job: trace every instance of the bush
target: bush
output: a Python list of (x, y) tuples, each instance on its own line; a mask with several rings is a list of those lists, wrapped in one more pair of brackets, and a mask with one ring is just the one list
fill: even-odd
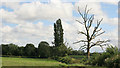
[(104, 66), (105, 62), (105, 59), (109, 57), (110, 57), (110, 53), (108, 53), (104, 52), (103, 54), (99, 55), (88, 62), (92, 62), (90, 64), (94, 65), (103, 66)]
[[(120, 62), (120, 57), (118, 57), (119, 51), (117, 47), (110, 46), (105, 50), (107, 51), (101, 54), (102, 55), (99, 54), (93, 55), (91, 59), (89, 61), (90, 64), (95, 65), (102, 66), (106, 66), (111, 67), (112, 65), (112, 68), (117, 68), (115, 67), (120, 66), (120, 64), (117, 63), (120, 63), (119, 60)], [(119, 54), (119, 56), (120, 56), (120, 55)]]
[(80, 58), (80, 63), (86, 64), (87, 59), (88, 60), (86, 56), (84, 56), (81, 60)]
[(56, 60), (63, 63), (69, 64), (73, 63), (72, 60), (72, 58), (68, 56), (64, 56), (66, 57), (58, 57)]
[(66, 44), (60, 44), (62, 45), (53, 47), (53, 52), (55, 57), (56, 56), (63, 57), (68, 55), (71, 51), (71, 48), (68, 48), (64, 45)]
[(110, 68), (120, 68), (120, 54), (118, 55), (116, 55), (112, 57), (105, 59), (106, 65)]
[(106, 52), (110, 53), (111, 55), (115, 55), (119, 53), (119, 49), (115, 46), (116, 47), (110, 46), (106, 49)]

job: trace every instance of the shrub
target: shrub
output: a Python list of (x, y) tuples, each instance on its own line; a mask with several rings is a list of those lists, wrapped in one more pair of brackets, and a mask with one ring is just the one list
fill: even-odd
[(81, 60), (77, 59), (72, 58), (72, 63), (80, 63), (80, 61)]
[[(93, 56), (89, 61), (90, 64), (92, 64), (92, 65), (98, 65), (98, 66), (108, 66), (108, 67), (111, 67), (112, 66), (113, 68), (115, 68), (120, 65), (120, 64), (117, 64), (120, 63), (119, 61), (120, 61), (120, 59), (119, 59), (118, 54), (119, 54), (119, 51), (117, 47), (110, 46), (106, 49), (106, 52), (102, 53), (101, 55), (98, 54), (99, 55)], [(120, 56), (120, 55), (119, 56)]]
[(110, 53), (105, 53), (104, 51), (104, 53), (94, 58), (92, 58), (94, 59), (88, 62), (91, 62), (92, 65), (104, 66), (105, 62), (105, 59), (109, 57), (110, 57)]
[(106, 52), (110, 53), (111, 55), (115, 55), (119, 53), (119, 49), (115, 46), (116, 47), (110, 46), (106, 49)]
[(118, 55), (116, 55), (109, 58), (105, 59), (106, 65), (110, 68), (120, 68), (120, 54)]
[(71, 54), (71, 48), (67, 48), (65, 44), (61, 44), (60, 46), (54, 46), (53, 49), (54, 56), (57, 56), (62, 57), (67, 56), (70, 52)]
[(86, 56), (84, 56), (80, 61), (80, 63), (86, 64), (87, 59), (88, 60)]
[(72, 61), (72, 58), (68, 56), (64, 56), (66, 57), (59, 57), (58, 56), (57, 61), (68, 64), (74, 63)]

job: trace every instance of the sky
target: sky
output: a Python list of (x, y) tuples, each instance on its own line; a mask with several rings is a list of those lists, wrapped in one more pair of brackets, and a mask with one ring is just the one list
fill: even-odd
[[(20, 46), (24, 46), (28, 43), (32, 43), (36, 46), (34, 47), (38, 47), (38, 44), (42, 41), (47, 41), (52, 47), (52, 43), (54, 40), (54, 28), (53, 26), (56, 21), (57, 20), (61, 18), (64, 31), (64, 42), (67, 42), (68, 44), (67, 46), (72, 48), (75, 49), (79, 49), (80, 45), (82, 45), (82, 43), (78, 44), (73, 44), (73, 43), (82, 39), (85, 39), (85, 36), (76, 33), (79, 31), (84, 31), (84, 26), (78, 23), (76, 20), (78, 20), (82, 21), (82, 20), (77, 10), (78, 10), (78, 5), (81, 12), (83, 12), (86, 5), (89, 7), (87, 8), (92, 8), (90, 12), (90, 14), (94, 14), (95, 16), (94, 25), (93, 23), (92, 29), (95, 25), (95, 22), (100, 19), (103, 18), (103, 21), (102, 21), (100, 26), (105, 33), (96, 39), (96, 40), (100, 39), (103, 40), (107, 40), (107, 39), (111, 40), (109, 44), (114, 46), (118, 46), (118, 2), (114, 1), (106, 2), (100, 1), (102, 2), (90, 1), (80, 1), (82, 0), (76, 1), (70, 1), (64, 0), (66, 1), (60, 0), (50, 0), (47, 2), (46, 0), (45, 2), (38, 0), (34, 1), (28, 2), (27, 1), (23, 2), (15, 2), (17, 1), (9, 2), (5, 2), (3, 1), (1, 5), (0, 3), (0, 35), (1, 33), (0, 39), (1, 39), (0, 43), (6, 44), (8, 43), (12, 43), (16, 44)], [(94, 47), (89, 51), (94, 52), (102, 52), (102, 50), (101, 48), (96, 46), (97, 47)]]

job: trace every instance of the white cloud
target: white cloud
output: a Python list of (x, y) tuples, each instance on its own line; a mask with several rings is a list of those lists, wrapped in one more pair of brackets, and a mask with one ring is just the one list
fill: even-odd
[(52, 21), (57, 19), (59, 18), (68, 20), (72, 19), (72, 15), (73, 5), (70, 3), (62, 3), (62, 2), (58, 0), (57, 2), (54, 0), (51, 1), (51, 2), (47, 4), (41, 3), (39, 1), (35, 2), (27, 3), (20, 4), (17, 2), (11, 2), (13, 3), (9, 2), (11, 3), (7, 2), (4, 2), (3, 5), (9, 8), (13, 9), (13, 12), (10, 12), (3, 9), (0, 10), (0, 13), (3, 14), (2, 17), (3, 21), (5, 18), (5, 20), (10, 22), (13, 23), (17, 23), (19, 22), (24, 23), (25, 21), (29, 21), (44, 20), (52, 20)]
[(5, 33), (10, 32), (12, 31), (12, 28), (9, 26), (5, 26), (2, 28), (2, 32), (7, 32)]
[(0, 9), (0, 16), (1, 14), (0, 19), (1, 19), (6, 22), (9, 23), (18, 24), (22, 24), (26, 22), (24, 20), (20, 20), (18, 16), (13, 12), (9, 12), (3, 9)]
[(15, 14), (17, 14), (18, 15), (20, 19), (29, 20), (36, 20), (41, 19), (50, 20), (54, 20), (58, 18), (65, 18), (70, 19), (72, 16), (72, 4), (70, 3), (66, 3), (68, 4), (64, 3), (66, 4), (59, 2), (57, 2), (57, 3), (53, 1), (52, 2), (48, 4), (44, 4), (39, 2), (26, 3), (22, 4), (20, 8), (16, 10), (15, 9)]

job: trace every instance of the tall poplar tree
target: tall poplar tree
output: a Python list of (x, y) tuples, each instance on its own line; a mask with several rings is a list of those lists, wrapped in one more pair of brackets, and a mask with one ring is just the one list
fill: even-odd
[(63, 33), (64, 35), (62, 26), (61, 21), (59, 18), (56, 22), (55, 24), (54, 22), (54, 42), (55, 46), (59, 46), (64, 43), (62, 42), (64, 41), (63, 38)]

